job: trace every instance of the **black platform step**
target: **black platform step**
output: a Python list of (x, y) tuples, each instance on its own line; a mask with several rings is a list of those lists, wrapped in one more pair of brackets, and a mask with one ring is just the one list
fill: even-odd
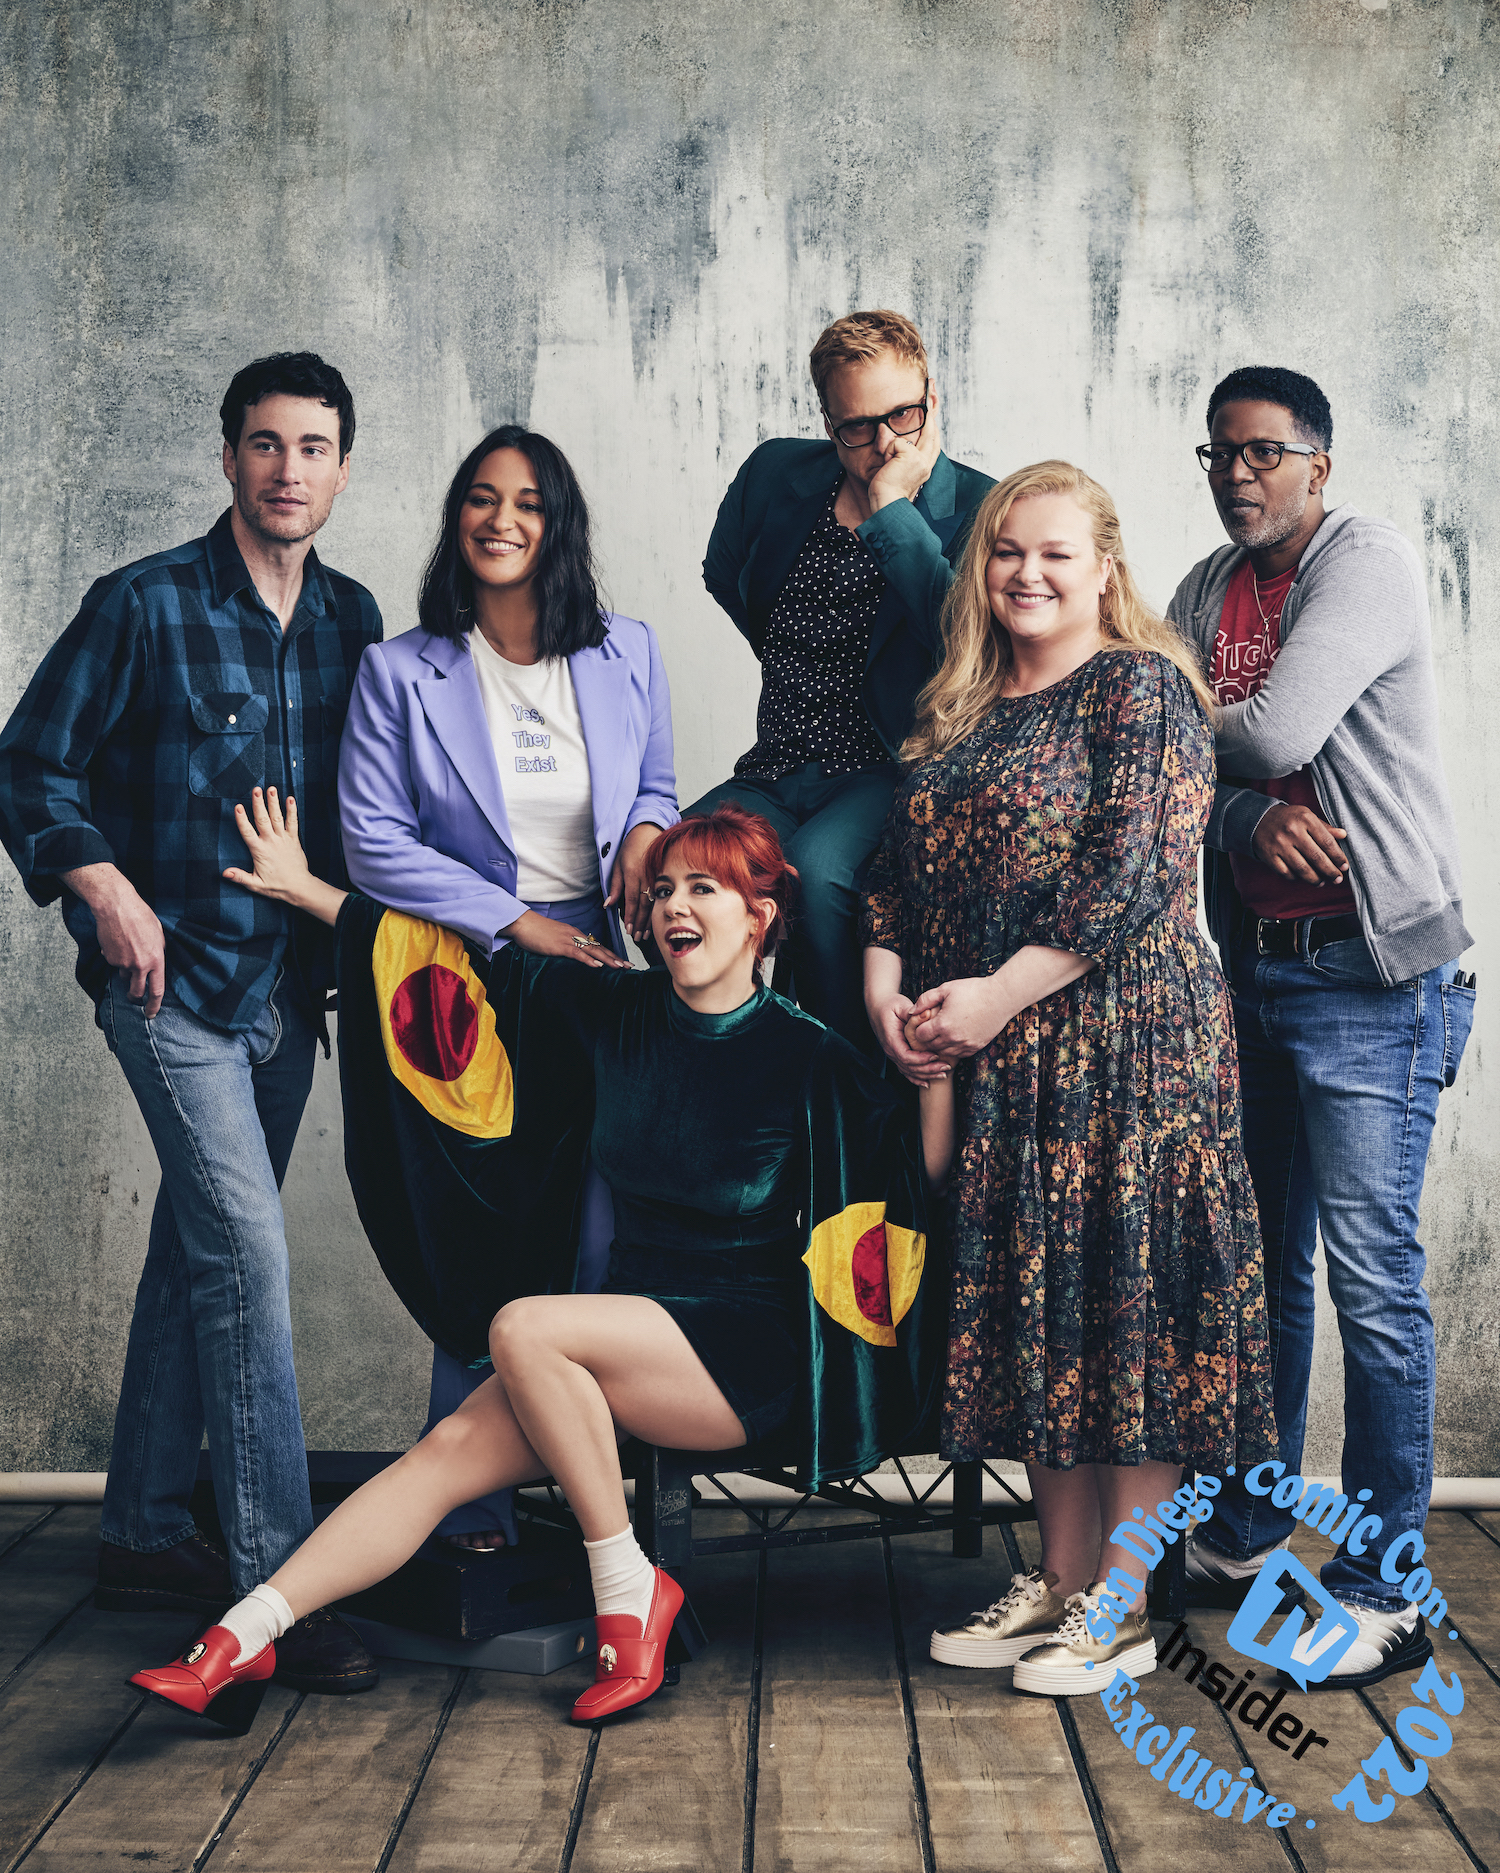
[(587, 1558), (580, 1539), (566, 1532), (531, 1521), (523, 1522), (521, 1546), (486, 1554), (454, 1548), (443, 1542), (429, 1539), (412, 1559), (385, 1580), (341, 1603), (341, 1609), (367, 1619), (451, 1640), (472, 1641), (591, 1616), (593, 1603)]

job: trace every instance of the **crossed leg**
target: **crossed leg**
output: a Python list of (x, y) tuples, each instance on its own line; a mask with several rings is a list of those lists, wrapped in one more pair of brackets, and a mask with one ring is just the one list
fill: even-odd
[(552, 1475), (566, 1495), (587, 1540), (604, 1540), (629, 1526), (616, 1442), (621, 1433), (683, 1449), (735, 1449), (745, 1442), (743, 1427), (674, 1320), (654, 1301), (635, 1295), (559, 1295), (523, 1298), (501, 1310), (490, 1329), (495, 1374), (395, 1464), (343, 1502), (270, 1580), (297, 1617), (372, 1585), (403, 1564), (449, 1510), (496, 1489)]

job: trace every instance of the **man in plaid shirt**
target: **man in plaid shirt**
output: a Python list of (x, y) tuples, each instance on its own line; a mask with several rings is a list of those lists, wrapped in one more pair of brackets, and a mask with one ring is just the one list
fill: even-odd
[[(206, 536), (103, 576), (42, 662), (0, 738), (0, 832), (35, 902), (58, 900), (78, 950), (77, 976), (145, 1117), (163, 1172), (129, 1339), (101, 1526), (99, 1606), (216, 1613), (266, 1579), (311, 1532), (312, 1516), (291, 1338), (288, 1259), (279, 1191), (308, 1094), (333, 976), (331, 930), (256, 889), (235, 815), (256, 788), (296, 798), (308, 859), (317, 876), (344, 885), (335, 793), (339, 739), (360, 654), (383, 630), (370, 593), (321, 564), (311, 544), (347, 481), (355, 411), (342, 375), (309, 352), (259, 359), (236, 374), (222, 403), (223, 466), (234, 500)], [(299, 1623), (278, 1645), (278, 1677), (304, 1690), (360, 1690), (376, 1683), (375, 1667), (352, 1631), (326, 1609)], [(205, 1426), (228, 1560), (197, 1533), (189, 1503)]]

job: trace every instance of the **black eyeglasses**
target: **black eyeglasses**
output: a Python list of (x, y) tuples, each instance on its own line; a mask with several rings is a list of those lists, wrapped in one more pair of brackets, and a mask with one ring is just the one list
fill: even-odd
[(928, 413), (926, 400), (930, 386), (930, 379), (925, 379), (922, 402), (901, 407), (877, 416), (863, 417), (833, 424), (825, 403), (822, 410), (830, 423), (834, 437), (843, 447), (852, 448), (866, 446), (874, 441), (880, 428), (884, 426), (903, 439), (921, 433)]
[(1236, 446), (1223, 443), (1200, 445), (1194, 450), (1205, 472), (1222, 472), (1238, 456), (1250, 470), (1272, 470), (1279, 466), (1285, 452), (1311, 456), (1324, 451), (1307, 445), (1286, 444), (1278, 441), (1259, 439)]

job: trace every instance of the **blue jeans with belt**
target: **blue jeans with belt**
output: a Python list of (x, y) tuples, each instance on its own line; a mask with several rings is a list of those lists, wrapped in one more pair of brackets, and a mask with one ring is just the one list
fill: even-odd
[[(598, 1293), (607, 1272), (611, 1242), (614, 1232), (612, 1200), (607, 1186), (589, 1161), (585, 1173), (578, 1273), (575, 1292)], [(458, 1408), (493, 1372), (488, 1360), (471, 1367), (434, 1346), (428, 1416), (423, 1435)], [(452, 1510), (434, 1532), (442, 1536), (503, 1531), (511, 1546), (519, 1539), (511, 1489), (503, 1489)], [(599, 934), (607, 945), (611, 942), (611, 930), (599, 892), (574, 902), (532, 903), (528, 908), (549, 919), (569, 924), (584, 934)]]
[(204, 1428), (235, 1589), (241, 1596), (269, 1577), (313, 1530), (308, 1475), (292, 1350), (288, 1255), (279, 1193), (313, 1077), (315, 1032), (280, 980), (250, 1033), (227, 1033), (211, 1027), (168, 993), (153, 1021), (114, 979), (100, 1000), (99, 1023), (139, 1105), (161, 1165), (161, 1180), (129, 1335), (101, 1522), (102, 1539), (143, 1553), (162, 1552), (195, 1532), (190, 1504)]
[[(1452, 1084), (1472, 1025), (1475, 991), (1458, 985), (1451, 962), (1397, 985), (1384, 986), (1363, 937), (1337, 941), (1307, 952), (1309, 919), (1300, 928), (1296, 957), (1261, 956), (1252, 919), (1225, 957), (1236, 1022), (1247, 1156), (1256, 1191), (1263, 1239), (1279, 1454), (1288, 1477), (1300, 1473), (1314, 1335), (1314, 1253), (1320, 1230), (1343, 1349), (1345, 1380), (1345, 1431), (1341, 1488), (1351, 1502), (1365, 1489), (1383, 1529), (1361, 1558), (1340, 1550), (1320, 1571), (1325, 1589), (1347, 1603), (1390, 1612), (1403, 1606), (1399, 1588), (1379, 1578), (1379, 1557), (1396, 1536), (1426, 1520), (1432, 1479), (1436, 1349), (1417, 1226), (1427, 1156), (1441, 1089)], [(1238, 1477), (1227, 1483), (1201, 1539), (1225, 1555), (1242, 1558), (1279, 1543), (1297, 1526), (1289, 1508), (1248, 1492)]]

